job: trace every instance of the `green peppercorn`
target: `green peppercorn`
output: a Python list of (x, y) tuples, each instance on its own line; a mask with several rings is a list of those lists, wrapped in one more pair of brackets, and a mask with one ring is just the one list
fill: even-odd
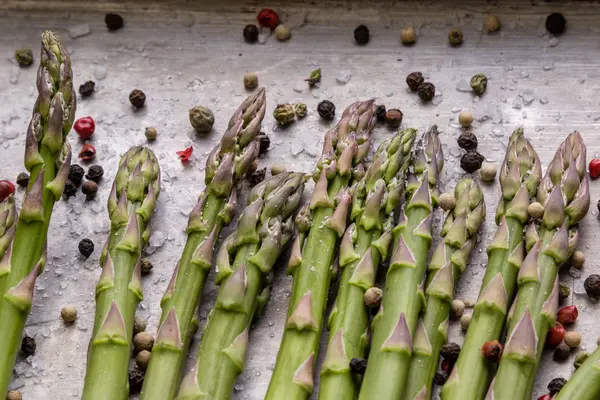
[(335, 106), (332, 102), (327, 100), (322, 100), (318, 105), (317, 110), (322, 119), (329, 120), (333, 120), (333, 119), (335, 115)]
[(561, 282), (560, 284), (559, 282), (559, 303), (563, 303), (570, 295), (571, 294), (570, 287), (566, 284)]
[(296, 103), (294, 106), (294, 110), (296, 117), (301, 118), (305, 117), (307, 113), (307, 108), (306, 104), (302, 103)]
[(205, 107), (199, 105), (189, 110), (189, 119), (192, 126), (197, 132), (206, 133), (210, 131), (214, 123), (214, 116), (211, 110)]
[(25, 48), (21, 48), (23, 49), (17, 49), (15, 52), (15, 58), (20, 67), (26, 67), (30, 66), (33, 62), (33, 53), (31, 49)]
[(463, 40), (463, 34), (461, 30), (457, 28), (450, 30), (448, 37), (450, 45), (455, 46), (457, 46), (461, 44)]
[(480, 73), (475, 75), (471, 78), (470, 85), (473, 90), (477, 95), (480, 95), (484, 94), (487, 88), (488, 79), (485, 75)]
[(145, 130), (145, 135), (148, 141), (152, 141), (156, 140), (157, 136), (157, 132), (156, 128), (152, 127), (147, 127)]
[(273, 112), (273, 116), (280, 126), (284, 126), (290, 123), (294, 120), (295, 114), (294, 109), (292, 105), (288, 103), (284, 104), (278, 104)]
[(321, 69), (319, 68), (313, 71), (312, 71), (309, 77), (310, 78), (308, 78), (304, 80), (308, 82), (309, 87), (313, 87), (317, 84), (316, 83), (320, 82), (321, 78)]

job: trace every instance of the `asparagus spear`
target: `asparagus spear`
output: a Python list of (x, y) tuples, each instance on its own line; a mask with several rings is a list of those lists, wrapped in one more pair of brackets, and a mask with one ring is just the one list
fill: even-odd
[(420, 322), (414, 336), (413, 357), (411, 361), (406, 393), (408, 399), (431, 399), (431, 386), (438, 364), (440, 351), (447, 338), (448, 319), (455, 286), (460, 274), (464, 272), (467, 266), (470, 255), (475, 245), (477, 232), (485, 216), (485, 205), (481, 189), (477, 183), (468, 177), (458, 183), (455, 189), (456, 204), (453, 210), (449, 211), (441, 231), (442, 240), (434, 252), (430, 261), (426, 285), (426, 292), (427, 302)]
[(353, 175), (365, 173), (361, 163), (369, 150), (371, 133), (376, 121), (374, 100), (353, 103), (345, 110), (339, 123), (335, 128), (326, 134), (322, 154), (314, 174), (316, 184), (309, 209), (304, 209), (301, 215), (306, 219), (313, 219), (302, 224), (310, 226), (309, 231), (299, 234), (293, 245), (288, 271), (294, 278), (287, 320), (275, 367), (265, 399), (269, 400), (292, 399), (308, 399), (313, 391), (313, 368), (317, 355), (324, 314), (334, 261), (337, 238), (342, 236), (346, 228), (347, 209), (351, 200), (348, 187)]
[(481, 348), (485, 342), (499, 339), (507, 312), (514, 292), (518, 272), (523, 260), (525, 250), (523, 229), (528, 219), (527, 208), (534, 197), (541, 178), (541, 166), (538, 156), (529, 142), (524, 138), (523, 131), (520, 127), (511, 135), (503, 164), (499, 176), (502, 198), (496, 211), (496, 223), (499, 225), (494, 238), (487, 248), (488, 264), (479, 295), (461, 353), (451, 375), (441, 391), (441, 398), (445, 400), (482, 399), (493, 372), (493, 366), (481, 355)]
[(182, 370), (191, 338), (195, 330), (195, 312), (199, 304), (202, 291), (212, 264), (213, 248), (219, 236), (222, 227), (230, 222), (235, 210), (237, 196), (236, 187), (237, 183), (246, 173), (258, 155), (260, 148), (258, 136), (266, 107), (265, 89), (261, 89), (243, 101), (229, 121), (228, 129), (223, 136), (219, 145), (215, 147), (207, 159), (205, 181), (206, 187), (190, 215), (187, 230), (188, 236), (184, 250), (161, 302), (162, 313), (157, 334), (140, 399), (145, 400), (159, 400), (174, 399), (179, 387)]
[(577, 242), (578, 234), (575, 226), (587, 213), (590, 201), (588, 176), (586, 172), (586, 148), (579, 132), (573, 132), (562, 143), (548, 167), (537, 193), (538, 201), (544, 205), (544, 212), (538, 232), (539, 240), (534, 248), (529, 253), (519, 272), (517, 298), (508, 317), (508, 337), (495, 380), (488, 391), (488, 398), (499, 399), (529, 398), (532, 394), (534, 380), (548, 331), (554, 325), (558, 306), (558, 269), (569, 257), (574, 250)]
[(367, 345), (366, 341), (369, 313), (364, 304), (364, 292), (373, 285), (379, 261), (386, 258), (391, 240), (391, 214), (401, 200), (406, 176), (412, 156), (412, 149), (416, 134), (416, 129), (406, 129), (380, 145), (366, 174), (355, 187), (352, 202), (351, 218), (354, 223), (347, 228), (341, 245), (339, 264), (342, 269), (336, 305), (329, 318), (330, 337), (324, 364), (322, 369), (319, 400), (356, 398), (358, 388), (349, 365), (351, 359), (356, 357), (365, 358)]
[(221, 247), (217, 261), (217, 282), (221, 287), (215, 306), (210, 315), (202, 336), (202, 340), (197, 356), (197, 364), (184, 379), (177, 398), (181, 400), (190, 400), (206, 398), (215, 399), (229, 399), (237, 376), (243, 371), (248, 341), (248, 334), (255, 311), (260, 311), (268, 299), (270, 291), (270, 277), (275, 262), (284, 246), (293, 234), (293, 215), (300, 203), (304, 187), (305, 175), (298, 173), (285, 173), (273, 177), (256, 186), (250, 193), (247, 206), (240, 217), (237, 230), (228, 237)]
[(443, 158), (441, 144), (438, 137), (437, 127), (433, 126), (421, 139), (413, 167), (413, 174), (409, 178), (406, 193), (407, 202), (397, 225), (393, 230), (394, 242), (394, 250), (386, 277), (385, 295), (379, 312), (372, 322), (373, 338), (367, 366), (360, 392), (359, 399), (373, 399), (377, 398), (390, 399), (401, 398), (405, 388), (412, 348), (411, 339), (415, 331), (419, 314), (424, 301), (423, 287), (425, 278), (427, 257), (432, 241), (431, 231), (434, 207), (437, 202), (437, 188), (438, 178), (443, 166)]
[(35, 279), (43, 270), (46, 258), (45, 253), (47, 233), (54, 203), (62, 194), (70, 165), (71, 151), (66, 139), (74, 121), (76, 106), (76, 97), (73, 91), (71, 64), (69, 55), (52, 32), (46, 30), (41, 37), (41, 61), (37, 74), (38, 97), (34, 106), (33, 115), (27, 131), (25, 142), (25, 166), (30, 172), (30, 180), (16, 225), (13, 241), (5, 255), (0, 271), (0, 319), (2, 326), (0, 330), (0, 398), (6, 395), (26, 319), (31, 309)]
[(14, 195), (10, 195), (0, 203), (0, 294), (4, 294), (4, 284), (10, 271), (10, 248), (16, 229), (16, 221), (18, 216), (15, 205)]
[(110, 234), (101, 255), (102, 272), (96, 287), (96, 310), (94, 328), (88, 351), (87, 368), (82, 398), (86, 400), (99, 399), (126, 399), (128, 395), (128, 370), (133, 332), (133, 326), (136, 307), (143, 298), (141, 279), (141, 253), (150, 236), (149, 218), (153, 215), (155, 203), (160, 191), (160, 172), (158, 162), (153, 152), (144, 147), (132, 147), (121, 159), (118, 171), (107, 204), (111, 225)]
[(600, 347), (598, 347), (575, 372), (571, 378), (567, 381), (554, 400), (595, 400), (600, 398)]

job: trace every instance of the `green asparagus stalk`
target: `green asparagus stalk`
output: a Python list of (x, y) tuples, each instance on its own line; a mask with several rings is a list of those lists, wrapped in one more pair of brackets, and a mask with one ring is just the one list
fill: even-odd
[(269, 296), (272, 269), (282, 249), (293, 234), (293, 215), (300, 203), (304, 187), (305, 175), (298, 173), (285, 173), (273, 177), (256, 186), (250, 193), (247, 206), (240, 217), (237, 230), (226, 239), (219, 252), (217, 262), (217, 283), (221, 285), (215, 306), (210, 315), (203, 333), (196, 364), (183, 381), (177, 398), (181, 400), (214, 399), (230, 399), (236, 377), (243, 371), (248, 343), (248, 334), (252, 320), (256, 312), (262, 310)]
[(485, 205), (481, 189), (477, 183), (468, 177), (458, 183), (455, 189), (456, 204), (453, 210), (448, 211), (441, 233), (442, 240), (434, 252), (429, 263), (426, 287), (426, 294), (427, 302), (422, 316), (414, 336), (413, 349), (413, 356), (410, 366), (406, 394), (406, 399), (430, 399), (432, 382), (438, 365), (440, 351), (447, 339), (448, 322), (450, 313), (450, 305), (453, 299), (454, 289), (459, 277), (466, 269), (470, 255), (476, 243), (476, 235), (486, 214)]
[[(10, 247), (16, 231), (16, 223), (18, 215), (16, 209), (14, 195), (10, 195), (0, 203), (0, 294), (4, 294), (4, 284), (10, 271)], [(4, 257), (5, 253), (8, 256)]]
[(230, 222), (235, 211), (237, 196), (236, 186), (239, 180), (246, 174), (258, 155), (260, 148), (258, 136), (266, 108), (265, 89), (261, 89), (244, 101), (233, 115), (219, 145), (215, 147), (207, 159), (205, 177), (206, 188), (189, 216), (187, 231), (188, 235), (185, 247), (161, 302), (162, 313), (157, 334), (140, 399), (145, 400), (170, 400), (176, 396), (181, 380), (182, 370), (191, 339), (196, 328), (195, 316), (203, 288), (212, 264), (213, 250), (222, 227)]
[(352, 199), (351, 214), (352, 225), (347, 228), (342, 240), (339, 261), (339, 265), (342, 269), (336, 305), (330, 315), (328, 325), (330, 336), (325, 361), (322, 367), (319, 400), (356, 398), (359, 389), (348, 364), (352, 358), (364, 358), (367, 350), (367, 331), (369, 320), (368, 310), (364, 303), (364, 294), (367, 289), (373, 286), (379, 260), (386, 259), (392, 236), (391, 231), (391, 215), (402, 198), (406, 177), (412, 156), (412, 149), (416, 135), (416, 129), (406, 129), (379, 146), (365, 176), (356, 185)]
[(432, 243), (432, 236), (431, 232), (434, 208), (437, 202), (437, 186), (439, 175), (443, 167), (443, 157), (437, 129), (434, 125), (423, 137), (413, 165), (413, 174), (409, 178), (406, 193), (407, 200), (397, 225), (393, 230), (394, 242), (394, 250), (386, 277), (385, 293), (379, 312), (372, 321), (373, 337), (367, 366), (360, 392), (359, 399), (400, 399), (405, 390), (412, 349), (412, 338), (415, 332), (420, 312), (425, 300), (423, 291), (424, 287), (428, 253)]
[(600, 396), (600, 345), (575, 372), (571, 378), (567, 381), (554, 400), (597, 400)]
[(141, 278), (141, 253), (151, 234), (149, 221), (154, 211), (156, 200), (160, 192), (160, 171), (158, 162), (153, 152), (144, 147), (133, 147), (122, 156), (107, 204), (111, 226), (110, 233), (100, 259), (102, 270), (96, 289), (96, 310), (94, 328), (88, 351), (87, 367), (82, 398), (86, 400), (103, 399), (128, 399), (128, 371), (136, 307), (143, 298)]
[(265, 400), (293, 399), (308, 399), (312, 393), (314, 384), (313, 369), (317, 356), (327, 297), (331, 279), (338, 238), (342, 236), (346, 228), (347, 211), (351, 200), (348, 188), (352, 178), (356, 179), (365, 172), (361, 163), (369, 151), (371, 133), (376, 121), (374, 100), (353, 103), (344, 112), (338, 125), (326, 134), (322, 154), (313, 177), (317, 183), (309, 206), (299, 213), (305, 220), (299, 227), (300, 232), (293, 245), (288, 271), (293, 277), (293, 285), (286, 324), (273, 373)]
[(495, 367), (482, 356), (481, 349), (485, 342), (500, 339), (503, 325), (515, 289), (518, 271), (523, 261), (525, 250), (523, 229), (528, 219), (528, 206), (534, 199), (542, 174), (539, 158), (530, 143), (524, 138), (523, 131), (520, 127), (511, 135), (503, 164), (499, 176), (502, 198), (496, 211), (496, 223), (498, 227), (494, 238), (487, 248), (488, 264), (479, 295), (460, 355), (447, 382), (442, 389), (440, 397), (444, 400), (483, 399)]
[(548, 331), (554, 326), (558, 304), (558, 269), (567, 260), (576, 247), (578, 235), (576, 225), (587, 213), (590, 203), (589, 184), (586, 169), (586, 148), (579, 132), (573, 132), (562, 143), (548, 167), (537, 193), (538, 201), (544, 205), (544, 212), (538, 232), (539, 240), (530, 252), (519, 271), (517, 298), (508, 317), (508, 337), (496, 377), (488, 392), (488, 398), (497, 399), (531, 398), (534, 381)]
[(70, 164), (71, 150), (65, 139), (73, 124), (76, 107), (76, 97), (73, 91), (71, 64), (69, 55), (52, 32), (46, 30), (42, 35), (40, 64), (37, 74), (38, 97), (34, 106), (33, 115), (27, 131), (25, 142), (25, 166), (30, 172), (30, 180), (16, 225), (13, 241), (6, 249), (0, 268), (0, 318), (2, 328), (0, 332), (0, 398), (4, 397), (7, 392), (26, 319), (31, 309), (35, 279), (44, 269), (46, 257), (45, 253), (47, 233), (55, 201), (62, 195)]

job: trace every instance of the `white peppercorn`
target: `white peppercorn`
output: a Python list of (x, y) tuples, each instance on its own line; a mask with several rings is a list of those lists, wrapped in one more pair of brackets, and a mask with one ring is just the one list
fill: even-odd
[(461, 328), (463, 331), (467, 331), (468, 328), (472, 318), (472, 315), (470, 314), (463, 314), (461, 318), (460, 319), (460, 324)]
[(495, 179), (497, 173), (497, 169), (495, 165), (493, 164), (487, 163), (483, 163), (481, 170), (480, 168), (480, 173), (481, 179), (485, 182), (493, 182)]
[(281, 41), (285, 41), (289, 39), (291, 35), (289, 28), (282, 24), (279, 24), (275, 29), (275, 35), (277, 39)]
[(462, 111), (459, 115), (458, 120), (461, 126), (466, 128), (471, 126), (474, 119), (474, 118), (471, 112), (467, 111)]
[(570, 265), (575, 268), (580, 269), (582, 268), (585, 262), (585, 255), (582, 251), (578, 250), (576, 250), (571, 257), (570, 261)]
[(497, 16), (493, 15), (486, 15), (484, 21), (484, 29), (486, 33), (492, 33), (498, 31), (500, 28), (500, 22)]
[(579, 347), (581, 343), (582, 339), (581, 335), (576, 331), (570, 331), (565, 334), (564, 341), (569, 347), (573, 349)]
[(528, 207), (528, 213), (530, 217), (534, 219), (538, 219), (542, 217), (544, 213), (544, 207), (541, 203), (537, 202), (532, 202)]
[(62, 308), (61, 313), (61, 318), (66, 322), (70, 323), (75, 321), (77, 317), (77, 310), (75, 307), (71, 306), (66, 306)]
[(465, 304), (460, 300), (456, 299), (451, 302), (451, 315), (453, 319), (457, 319), (461, 317), (462, 317), (463, 314), (465, 309)]
[(409, 27), (404, 27), (401, 31), (400, 35), (400, 39), (403, 44), (408, 45), (414, 44), (416, 41), (416, 34), (415, 29), (411, 26), (407, 26)]
[(271, 175), (274, 176), (283, 173), (287, 171), (287, 168), (282, 164), (273, 164), (271, 168)]
[(456, 199), (453, 192), (448, 192), (440, 195), (438, 199), (438, 203), (440, 207), (441, 208), (445, 211), (447, 211), (453, 209), (456, 204)]

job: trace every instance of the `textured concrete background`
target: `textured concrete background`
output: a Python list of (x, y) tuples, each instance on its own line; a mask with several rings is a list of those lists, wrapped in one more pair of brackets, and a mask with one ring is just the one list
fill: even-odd
[[(189, 213), (203, 187), (204, 158), (224, 131), (229, 117), (246, 95), (241, 79), (245, 72), (256, 71), (267, 90), (268, 104), (263, 130), (272, 138), (272, 150), (260, 162), (261, 167), (280, 162), (295, 170), (310, 172), (320, 151), (323, 134), (334, 124), (320, 121), (315, 108), (325, 98), (335, 102), (339, 114), (353, 100), (375, 98), (386, 106), (399, 108), (405, 113), (403, 127), (441, 126), (446, 161), (442, 183), (449, 191), (460, 177), (457, 116), (460, 109), (473, 111), (477, 119), (472, 129), (478, 135), (481, 153), (500, 166), (510, 131), (523, 124), (545, 167), (565, 135), (579, 129), (588, 145), (588, 160), (600, 151), (600, 116), (597, 95), (600, 89), (598, 40), (600, 7), (590, 3), (526, 4), (515, 2), (480, 5), (476, 2), (411, 3), (369, 2), (368, 6), (347, 1), (299, 2), (218, 2), (123, 2), (23, 1), (10, 0), (0, 3), (0, 178), (13, 179), (23, 170), (24, 134), (35, 99), (35, 66), (21, 70), (11, 61), (14, 48), (31, 47), (38, 61), (39, 35), (44, 28), (56, 31), (71, 52), (76, 88), (90, 78), (97, 82), (95, 96), (79, 102), (77, 117), (92, 115), (97, 122), (93, 143), (99, 152), (96, 162), (105, 166), (105, 177), (96, 200), (85, 203), (83, 195), (56, 203), (49, 239), (49, 263), (38, 281), (27, 332), (38, 340), (38, 351), (31, 361), (19, 360), (17, 384), (27, 400), (80, 398), (85, 368), (85, 357), (94, 317), (94, 288), (100, 272), (97, 261), (109, 227), (105, 204), (120, 155), (131, 145), (145, 144), (144, 127), (156, 126), (159, 139), (150, 145), (159, 158), (163, 172), (163, 188), (153, 223), (155, 251), (149, 256), (156, 268), (143, 282), (145, 298), (138, 312), (149, 319), (149, 330), (154, 333), (160, 313), (159, 302), (185, 242), (184, 227)], [(279, 269), (267, 313), (253, 326), (247, 368), (238, 381), (234, 399), (261, 399), (266, 391), (279, 344), (292, 281)], [(579, 246), (588, 257), (580, 279), (563, 272), (560, 279), (571, 284), (575, 294), (568, 301), (580, 307), (580, 319), (574, 327), (583, 334), (583, 349), (593, 351), (600, 329), (594, 327), (600, 317), (600, 306), (589, 301), (583, 290), (583, 277), (600, 271), (597, 247), (593, 246), (599, 229), (595, 209), (600, 187), (591, 182), (592, 208), (581, 224), (582, 238)], [(488, 212), (471, 264), (460, 282), (458, 297), (475, 301), (486, 263), (485, 249), (495, 230), (493, 215), (501, 191), (498, 184), (483, 185)], [(241, 35), (244, 24), (253, 23), (256, 10), (264, 6), (275, 7), (292, 27), (292, 40), (283, 44), (270, 37), (266, 44), (247, 45)], [(278, 129), (270, 113), (278, 103), (301, 101), (308, 103), (309, 116), (284, 130)], [(433, 104), (423, 105), (404, 83), (407, 74), (420, 69), (436, 86), (438, 95)], [(197, 136), (188, 123), (187, 109), (197, 104), (211, 107), (217, 119), (212, 134)], [(570, 377), (573, 360), (558, 365), (546, 353), (536, 385), (536, 399), (553, 377)], [(556, 41), (545, 35), (544, 18), (551, 11), (563, 11), (568, 21), (568, 31)], [(487, 93), (481, 99), (456, 89), (478, 71), (490, 77)], [(125, 17), (125, 29), (110, 34), (104, 26), (104, 11), (117, 10)], [(488, 36), (481, 31), (484, 13), (496, 13), (503, 23), (500, 33)], [(369, 46), (357, 47), (351, 33), (360, 22), (368, 25), (373, 35)], [(204, 293), (200, 316), (203, 324), (217, 294), (212, 275)], [(419, 35), (415, 47), (403, 47), (399, 42), (399, 32), (403, 25), (414, 25)], [(80, 317), (74, 326), (64, 326), (58, 314), (65, 304), (76, 304)], [(127, 98), (134, 87), (144, 90), (148, 98), (144, 109), (134, 113)], [(86, 261), (79, 256), (76, 244), (85, 236), (96, 243), (96, 252)], [(446, 35), (453, 26), (462, 28), (466, 40), (460, 48), (449, 48)], [(324, 73), (320, 88), (309, 90), (303, 80), (319, 65)], [(91, 34), (72, 40), (67, 31), (80, 24), (90, 24)], [(193, 144), (194, 159), (184, 167), (175, 152)], [(378, 126), (374, 136), (378, 144), (393, 132)], [(83, 145), (73, 132), (69, 139), (76, 154)], [(451, 325), (452, 340), (463, 341), (458, 324)]]

